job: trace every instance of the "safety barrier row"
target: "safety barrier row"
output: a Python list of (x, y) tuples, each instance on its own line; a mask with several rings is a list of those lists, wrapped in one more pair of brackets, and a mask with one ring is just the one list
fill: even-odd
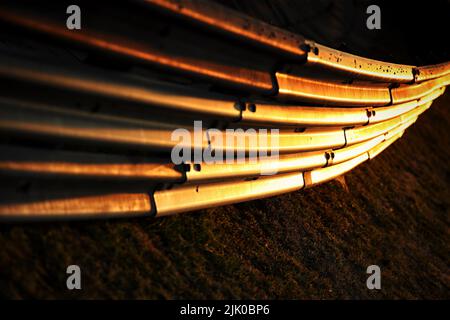
[[(273, 196), (310, 187), (334, 179), (379, 154), (400, 137), (445, 90), (450, 81), (450, 63), (428, 66), (401, 65), (368, 59), (331, 49), (209, 1), (193, 0), (142, 0), (129, 2), (129, 11), (123, 13), (113, 2), (106, 9), (95, 3), (88, 3), (91, 13), (81, 31), (68, 30), (60, 20), (58, 3), (51, 5), (47, 11), (38, 10), (40, 3), (4, 2), (0, 3), (0, 21), (7, 32), (0, 35), (0, 81), (8, 85), (0, 87), (0, 175), (5, 182), (0, 187), (0, 220), (30, 220), (149, 216), (162, 216)], [(178, 164), (172, 162), (170, 153), (177, 146), (195, 153), (210, 152), (243, 156), (242, 161), (210, 162), (193, 158)], [(179, 141), (172, 136), (175, 130), (182, 130), (190, 139)], [(243, 142), (236, 145), (215, 137), (213, 133)], [(203, 122), (199, 142), (195, 121)], [(251, 134), (237, 128), (265, 130)], [(264, 156), (252, 158), (262, 152), (268, 152)], [(116, 24), (107, 24), (112, 16)]]

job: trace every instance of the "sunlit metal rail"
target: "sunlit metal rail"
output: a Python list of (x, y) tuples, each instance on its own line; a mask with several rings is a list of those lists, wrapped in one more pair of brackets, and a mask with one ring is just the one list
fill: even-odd
[[(397, 140), (444, 91), (450, 80), (450, 62), (429, 66), (402, 65), (372, 60), (338, 51), (210, 2), (197, 0), (142, 0), (129, 2), (136, 21), (131, 21), (112, 4), (105, 10), (118, 20), (117, 26), (107, 27), (105, 18), (91, 19), (81, 31), (70, 31), (58, 19), (58, 5), (54, 4), (45, 12), (17, 1), (0, 3), (0, 21), (7, 32), (0, 35), (0, 81), (8, 85), (0, 87), (0, 175), (5, 183), (0, 186), (0, 220), (26, 220), (148, 216), (162, 216), (273, 196), (314, 186), (333, 179), (372, 159)], [(234, 162), (211, 162), (193, 157), (175, 165), (170, 155), (175, 147), (183, 147), (191, 153), (232, 155)], [(181, 142), (172, 135), (178, 128), (190, 138)], [(295, 72), (287, 72), (283, 64), (298, 65)], [(201, 41), (206, 50), (199, 50), (192, 41)], [(198, 136), (195, 121), (202, 121), (203, 127)], [(228, 135), (237, 145), (216, 137)], [(148, 23), (148, 30), (136, 30)], [(248, 134), (247, 129), (256, 129), (254, 134)], [(268, 152), (259, 158), (252, 155)], [(98, 5), (91, 4), (94, 13)]]

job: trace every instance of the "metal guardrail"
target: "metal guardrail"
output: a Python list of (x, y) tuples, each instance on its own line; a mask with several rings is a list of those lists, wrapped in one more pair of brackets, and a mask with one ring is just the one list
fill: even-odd
[(450, 72), (450, 65), (449, 61), (444, 63), (435, 65), (418, 67), (416, 68), (415, 77), (415, 82), (420, 82), (430, 80), (436, 78), (440, 78), (445, 76), (449, 74)]
[[(81, 31), (69, 31), (57, 20), (54, 10), (43, 14), (17, 2), (3, 2), (0, 6), (0, 21), (23, 37), (38, 53), (35, 58), (28, 54), (7, 35), (0, 35), (8, 39), (0, 50), (0, 80), (8, 82), (10, 89), (0, 89), (0, 129), (3, 139), (0, 143), (0, 175), (10, 182), (0, 187), (0, 219), (25, 220), (143, 216), (161, 216), (272, 196), (309, 187), (331, 180), (379, 154), (400, 137), (445, 90), (450, 81), (450, 63), (421, 67), (380, 62), (338, 51), (210, 2), (195, 0), (147, 0), (131, 2), (138, 22), (144, 25), (148, 14), (166, 26), (167, 19), (181, 25), (172, 32), (148, 33), (134, 32), (135, 20), (110, 30), (99, 22), (90, 23)], [(169, 153), (177, 145), (195, 151), (212, 150), (234, 155), (244, 154), (244, 162), (211, 163), (194, 159), (178, 165), (172, 164)], [(230, 144), (202, 131), (200, 145), (195, 139), (194, 119), (204, 121), (205, 127), (223, 135), (231, 128), (242, 127), (268, 130), (264, 137), (271, 141), (272, 129), (279, 129), (278, 143), (258, 143), (263, 134), (234, 131), (229, 137), (245, 142), (240, 145)], [(83, 57), (98, 56), (125, 64), (122, 69), (93, 63)], [(280, 67), (284, 62), (309, 67), (310, 74), (289, 73)], [(182, 142), (173, 140), (172, 134), (175, 129), (183, 129), (192, 139)], [(194, 44), (185, 45), (182, 36), (204, 41), (201, 45), (211, 50), (197, 50)], [(239, 48), (236, 56), (226, 57), (241, 42), (250, 48), (256, 59), (250, 62), (247, 48)], [(279, 152), (279, 157), (264, 156), (255, 160), (250, 156), (260, 151)], [(59, 49), (65, 52), (55, 60), (51, 52)], [(199, 25), (214, 33), (203, 32)], [(264, 176), (269, 171), (276, 175)]]
[(423, 82), (417, 84), (401, 86), (397, 88), (391, 89), (392, 101), (394, 103), (400, 103), (413, 100), (418, 99), (432, 92), (437, 89), (444, 87), (450, 84), (450, 74), (449, 74), (442, 77)]
[[(61, 24), (58, 15), (41, 16), (39, 6), (35, 7), (35, 11), (31, 12), (28, 6), (20, 8), (3, 2), (0, 6), (0, 19), (4, 21), (40, 34), (51, 36), (60, 41), (66, 43), (90, 50), (100, 51), (145, 65), (151, 65), (167, 69), (174, 72), (187, 73), (193, 76), (228, 85), (234, 87), (266, 93), (270, 93), (275, 89), (268, 69), (246, 67), (242, 65), (226, 63), (227, 57), (225, 53), (214, 54), (210, 52), (200, 58), (195, 51), (195, 45), (190, 46), (182, 53), (178, 52), (179, 48), (172, 50), (170, 45), (165, 45), (162, 40), (148, 41), (144, 40), (136, 41), (131, 40), (132, 36), (129, 30), (123, 30), (122, 34), (119, 30), (96, 30), (101, 25), (82, 29), (77, 32), (72, 32), (66, 28), (65, 24)], [(200, 42), (205, 39), (195, 39)]]
[(436, 65), (419, 67), (415, 66), (396, 64), (361, 57), (336, 50), (319, 44), (295, 34), (280, 29), (239, 13), (215, 3), (202, 0), (136, 0), (139, 2), (153, 6), (189, 20), (194, 23), (199, 23), (221, 33), (237, 37), (245, 41), (251, 41), (262, 47), (274, 49), (281, 53), (293, 56), (300, 60), (306, 59), (308, 64), (322, 66), (334, 71), (341, 71), (357, 77), (378, 81), (400, 83), (419, 82), (445, 76), (450, 73), (450, 66), (448, 62)]
[(253, 43), (263, 48), (267, 48), (286, 55), (291, 58), (296, 58), (301, 61), (306, 57), (307, 51), (305, 47), (305, 42), (303, 37), (299, 35), (270, 25), (266, 23), (242, 14), (215, 3), (203, 1), (182, 1), (148, 0), (136, 1), (145, 4), (153, 5), (157, 8), (164, 9), (191, 20), (195, 23), (200, 23), (226, 35), (238, 38), (244, 41)]
[(44, 176), (106, 179), (131, 180), (135, 179), (148, 181), (150, 180), (167, 183), (180, 183), (184, 181), (183, 170), (177, 166), (157, 159), (152, 159), (148, 157), (140, 158), (117, 155), (67, 151), (56, 150), (51, 152), (36, 148), (0, 145), (0, 170), (3, 174), (7, 174), (15, 176)]
[(45, 197), (32, 201), (28, 196), (25, 202), (22, 198), (15, 203), (9, 203), (0, 205), (1, 218), (18, 221), (31, 221), (51, 219), (51, 220), (64, 219), (78, 219), (97, 218), (146, 216), (151, 213), (153, 207), (149, 195), (145, 193), (116, 193), (114, 194), (105, 194), (93, 196), (85, 196), (77, 197), (72, 194), (68, 195), (61, 195), (56, 199), (46, 199)]
[(65, 66), (57, 66), (47, 63), (40, 63), (22, 60), (8, 56), (2, 56), (0, 60), (0, 76), (12, 80), (48, 87), (53, 90), (66, 91), (76, 94), (89, 94), (101, 98), (113, 99), (126, 103), (137, 103), (149, 107), (165, 108), (178, 111), (197, 113), (205, 116), (222, 117), (232, 121), (240, 119), (240, 111), (236, 106), (237, 100), (227, 99), (224, 95), (200, 92), (167, 83), (162, 84), (155, 81), (151, 82), (135, 78), (115, 72), (111, 72), (80, 66), (71, 67)]
[(350, 84), (344, 84), (337, 82), (326, 81), (295, 76), (277, 72), (276, 77), (278, 82), (279, 90), (278, 95), (282, 98), (293, 100), (298, 100), (319, 103), (346, 106), (381, 106), (390, 104), (391, 100), (390, 95), (390, 91), (387, 85), (376, 85), (370, 84), (366, 85)]

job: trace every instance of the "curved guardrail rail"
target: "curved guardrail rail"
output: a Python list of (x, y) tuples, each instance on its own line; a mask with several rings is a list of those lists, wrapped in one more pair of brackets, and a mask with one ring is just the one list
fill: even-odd
[[(73, 32), (66, 28), (65, 24), (61, 24), (58, 15), (44, 17), (38, 14), (39, 6), (35, 7), (32, 13), (28, 7), (18, 8), (3, 2), (0, 6), (0, 19), (11, 24), (25, 28), (33, 32), (53, 37), (65, 43), (92, 50), (99, 51), (132, 60), (144, 65), (149, 64), (177, 72), (185, 73), (212, 81), (236, 87), (242, 89), (248, 89), (268, 93), (274, 90), (272, 79), (267, 67), (248, 67), (237, 62), (231, 63), (226, 63), (230, 58), (222, 52), (216, 54), (209, 52), (198, 57), (198, 53), (195, 52), (195, 44), (189, 45), (183, 53), (177, 52), (178, 48), (172, 50), (171, 46), (155, 39), (151, 42), (147, 41), (133, 41), (129, 30), (105, 30), (97, 31), (96, 27), (101, 27), (101, 25), (82, 29), (77, 32)], [(247, 57), (255, 59), (254, 52)], [(199, 42), (205, 39), (193, 39)], [(103, 12), (106, 16), (108, 12)]]
[[(136, 19), (109, 29), (101, 23), (90, 23), (80, 32), (69, 31), (58, 20), (54, 8), (43, 14), (17, 1), (0, 3), (0, 22), (14, 35), (0, 34), (0, 39), (7, 39), (0, 48), (0, 80), (9, 83), (8, 88), (0, 88), (0, 175), (8, 182), (0, 186), (0, 220), (21, 220), (146, 216), (161, 216), (272, 196), (306, 188), (331, 180), (379, 154), (400, 137), (445, 90), (450, 81), (450, 62), (429, 66), (410, 66), (377, 61), (334, 50), (213, 3), (197, 0), (142, 0), (129, 3)], [(231, 155), (235, 161), (213, 163), (193, 156), (196, 152)], [(169, 156), (176, 146), (191, 153), (190, 159), (175, 165)], [(287, 71), (284, 64), (307, 66), (309, 74)], [(161, 32), (135, 30), (146, 23), (150, 26), (161, 26)], [(107, 11), (114, 14), (119, 22), (127, 20), (124, 13), (116, 12), (113, 5)], [(31, 57), (19, 42), (26, 41), (37, 53)], [(176, 139), (173, 134), (178, 128), (187, 136), (187, 140)], [(198, 50), (192, 39), (200, 41), (208, 50)], [(198, 131), (194, 121), (201, 121), (204, 126)], [(176, 21), (176, 27), (165, 20)]]
[(450, 62), (446, 62), (444, 63), (435, 65), (418, 67), (416, 68), (415, 77), (415, 82), (420, 82), (430, 80), (436, 78), (440, 78), (445, 76), (449, 74), (450, 72)]
[(281, 53), (293, 56), (300, 60), (306, 59), (308, 64), (326, 67), (331, 70), (344, 72), (354, 76), (378, 81), (400, 83), (418, 82), (441, 77), (450, 73), (450, 66), (448, 62), (437, 65), (420, 67), (390, 63), (361, 57), (336, 50), (305, 39), (299, 35), (293, 34), (239, 13), (215, 3), (202, 0), (138, 0), (138, 2), (151, 5), (196, 23), (200, 23), (218, 32), (256, 43), (261, 46), (276, 50)]
[(167, 183), (180, 183), (184, 181), (183, 170), (179, 167), (156, 158), (152, 159), (148, 157), (143, 158), (129, 157), (118, 155), (68, 151), (51, 151), (34, 148), (2, 145), (0, 148), (0, 171), (9, 174), (20, 176), (43, 176), (88, 178), (130, 180), (150, 180)]

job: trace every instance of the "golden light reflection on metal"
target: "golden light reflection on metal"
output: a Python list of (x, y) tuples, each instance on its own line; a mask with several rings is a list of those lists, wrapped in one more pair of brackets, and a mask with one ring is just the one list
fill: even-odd
[(378, 81), (406, 83), (411, 82), (414, 80), (413, 70), (414, 66), (397, 64), (370, 59), (354, 55), (333, 49), (308, 40), (305, 42), (310, 45), (311, 49), (307, 59), (308, 63), (313, 65), (324, 66), (334, 70), (342, 71), (351, 74), (357, 78), (366, 78)]
[(429, 94), (416, 100), (390, 106), (386, 107), (378, 107), (371, 110), (372, 114), (369, 118), (369, 123), (377, 123), (391, 119), (406, 113), (410, 111), (415, 109), (420, 106), (434, 100), (443, 94), (445, 90), (445, 87), (435, 90)]
[(323, 168), (314, 170), (304, 173), (305, 185), (306, 188), (312, 187), (312, 186), (329, 181), (351, 170), (360, 164), (368, 159), (368, 155), (369, 154), (365, 153), (345, 162), (328, 167)]
[(242, 113), (242, 121), (257, 125), (260, 124), (270, 124), (282, 126), (336, 126), (361, 125), (365, 124), (369, 121), (366, 108), (362, 109), (358, 108), (341, 108), (319, 107), (298, 106), (286, 105), (279, 105), (256, 103), (253, 109), (247, 108)]
[(418, 67), (416, 68), (415, 81), (417, 82), (421, 82), (433, 79), (438, 78), (444, 77), (450, 73), (450, 62), (445, 62), (443, 63), (434, 65)]
[(373, 159), (383, 151), (389, 147), (389, 146), (402, 137), (403, 133), (403, 131), (400, 131), (375, 147), (368, 152), (369, 158), (371, 160)]
[[(43, 103), (4, 89), (5, 97), (0, 98), (0, 129), (6, 138), (0, 148), (0, 171), (10, 179), (19, 178), (41, 181), (36, 190), (25, 191), (6, 184), (1, 187), (11, 193), (11, 198), (4, 196), (0, 202), (0, 219), (21, 220), (166, 215), (268, 197), (309, 187), (331, 180), (351, 170), (366, 160), (374, 158), (400, 137), (450, 84), (450, 62), (429, 66), (401, 65), (364, 58), (329, 48), (211, 2), (176, 0), (145, 0), (140, 5), (164, 10), (261, 49), (269, 49), (283, 63), (288, 62), (318, 71), (307, 76), (296, 75), (272, 68), (249, 66), (210, 57), (207, 53), (199, 58), (184, 52), (166, 51), (149, 39), (129, 40), (124, 32), (112, 33), (86, 28), (79, 32), (72, 32), (44, 14), (32, 13), (24, 7), (17, 11), (14, 5), (1, 4), (0, 19), (4, 22), (49, 36), (58, 44), (72, 42), (85, 51), (107, 53), (126, 61), (176, 72), (184, 84), (192, 79), (206, 81), (207, 89), (197, 84), (175, 85), (147, 79), (148, 75), (103, 70), (83, 65), (57, 67), (56, 63), (4, 55), (0, 56), (0, 78), (14, 89), (25, 87), (48, 91), (50, 97)], [(254, 162), (214, 164), (189, 162), (176, 166), (169, 161), (167, 154), (175, 145), (232, 154), (279, 151), (279, 158), (264, 157)], [(67, 95), (95, 97), (95, 101), (114, 101), (112, 108), (123, 109), (120, 117), (115, 110), (88, 111), (63, 102), (52, 105), (60, 93)], [(103, 178), (121, 182), (121, 190), (108, 192), (97, 189), (71, 193), (72, 183), (99, 183)], [(211, 131), (201, 134), (200, 146), (196, 140), (191, 117), (207, 120), (207, 125), (223, 137), (231, 137), (233, 142), (215, 138)], [(9, 139), (23, 143), (24, 139), (62, 145), (49, 152), (38, 147), (16, 147), (8, 145)], [(225, 133), (227, 128), (241, 126), (269, 129), (268, 135), (238, 131)], [(172, 140), (173, 130), (184, 128), (191, 139), (179, 141)], [(140, 159), (124, 156), (129, 151), (139, 151)], [(104, 147), (109, 154), (85, 151)], [(156, 113), (162, 109), (170, 114), (162, 119)], [(68, 177), (70, 182), (60, 190), (56, 181), (64, 183)], [(279, 133), (271, 133), (270, 129), (281, 129)], [(84, 150), (63, 150), (67, 147)], [(230, 42), (230, 49), (238, 43)], [(363, 78), (372, 82), (359, 82)], [(268, 171), (275, 175), (264, 176)], [(343, 78), (330, 80), (338, 75)]]
[(401, 103), (412, 100), (421, 98), (428, 94), (429, 94), (438, 89), (446, 86), (450, 84), (450, 74), (446, 75), (446, 76), (423, 82), (417, 84), (407, 85), (401, 85), (400, 87), (391, 89), (392, 99), (392, 103)]
[(240, 111), (235, 107), (236, 101), (232, 99), (227, 99), (224, 95), (199, 93), (180, 86), (165, 84), (159, 82), (143, 81), (118, 73), (114, 73), (93, 69), (60, 67), (18, 59), (6, 56), (1, 56), (0, 63), (0, 76), (10, 79), (48, 87), (55, 89), (79, 92), (130, 103), (139, 103), (149, 107), (156, 106), (178, 111), (197, 113), (210, 116), (222, 117), (234, 121), (240, 119)]
[(0, 203), (0, 220), (24, 220), (61, 219), (75, 219), (123, 217), (149, 216), (152, 210), (152, 204), (148, 194), (122, 193), (124, 194), (109, 194), (90, 196), (83, 196), (79, 197), (71, 195), (55, 199), (47, 199), (44, 195), (41, 199), (31, 200), (27, 199), (24, 202)]
[(381, 86), (372, 84), (365, 85), (345, 84), (315, 79), (305, 78), (276, 72), (276, 78), (278, 82), (279, 90), (278, 96), (287, 99), (314, 102), (324, 104), (347, 106), (362, 106), (369, 105), (376, 106), (388, 105), (391, 101), (389, 90), (388, 86)]
[(207, 78), (224, 82), (232, 85), (265, 92), (272, 92), (273, 87), (271, 75), (267, 72), (228, 65), (206, 60), (207, 54), (204, 60), (192, 58), (182, 54), (174, 55), (161, 50), (155, 46), (151, 46), (151, 42), (133, 42), (122, 36), (115, 34), (96, 33), (96, 32), (86, 28), (73, 32), (66, 28), (64, 24), (44, 19), (27, 11), (16, 11), (7, 6), (0, 9), (0, 19), (29, 29), (35, 32), (39, 32), (59, 38), (72, 44), (77, 44), (135, 59), (144, 63), (148, 63)]
[(144, 0), (143, 2), (190, 20), (195, 23), (199, 23), (223, 34), (237, 37), (248, 43), (252, 42), (260, 46), (264, 46), (270, 49), (302, 59), (307, 56), (307, 65), (326, 67), (331, 70), (344, 72), (356, 78), (370, 79), (375, 81), (401, 83), (420, 82), (444, 76), (450, 72), (450, 63), (444, 63), (436, 65), (419, 67), (392, 63), (361, 57), (333, 49), (310, 40), (306, 40), (302, 37), (242, 14), (213, 2), (207, 2), (199, 0)]
[(181, 1), (167, 0), (144, 0), (143, 2), (168, 10), (172, 13), (188, 18), (224, 33), (226, 33), (263, 46), (291, 55), (300, 59), (306, 57), (306, 52), (302, 49), (304, 42), (303, 37), (250, 17), (215, 3), (198, 0)]
[(36, 177), (43, 176), (52, 176), (80, 178), (115, 179), (137, 179), (149, 181), (152, 180), (160, 182), (183, 182), (184, 178), (181, 170), (177, 170), (176, 166), (171, 163), (166, 163), (146, 158), (138, 159), (131, 157), (105, 154), (51, 150), (51, 151), (34, 148), (15, 147), (0, 145), (0, 171), (6, 174), (32, 176)]
[(198, 184), (182, 186), (168, 190), (156, 191), (154, 197), (157, 217), (194, 210), (202, 209), (214, 206), (218, 206), (245, 201), (269, 197), (301, 189), (304, 185), (303, 180), (303, 175), (300, 173), (290, 173), (248, 181), (235, 181), (204, 184)]

